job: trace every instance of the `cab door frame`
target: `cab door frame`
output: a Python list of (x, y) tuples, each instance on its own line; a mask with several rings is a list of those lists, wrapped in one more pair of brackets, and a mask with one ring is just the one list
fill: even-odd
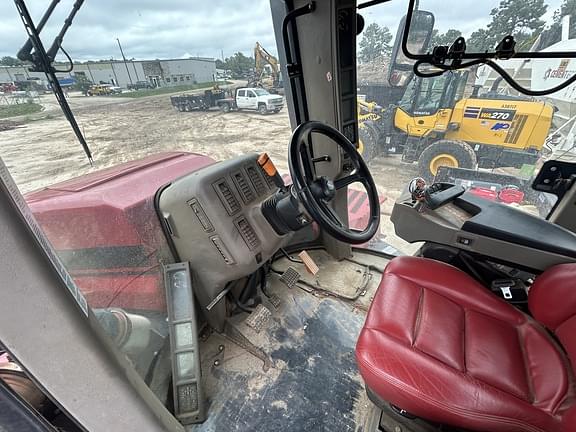
[(3, 346), (22, 367), (34, 382), (68, 417), (74, 420), (81, 430), (132, 431), (156, 431), (161, 430), (183, 432), (184, 428), (156, 397), (133, 367), (104, 332), (40, 228), (2, 161), (0, 159), (0, 226), (3, 232), (0, 254), (0, 285), (10, 289), (3, 290), (0, 306), (0, 340)]

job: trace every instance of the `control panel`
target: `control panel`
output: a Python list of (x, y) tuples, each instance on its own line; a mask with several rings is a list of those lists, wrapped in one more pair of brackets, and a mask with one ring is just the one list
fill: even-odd
[[(201, 306), (206, 308), (224, 288), (227, 282), (239, 279), (254, 272), (290, 239), (290, 234), (280, 235), (272, 228), (262, 213), (262, 203), (277, 191), (277, 187), (258, 164), (258, 154), (249, 154), (237, 158), (205, 167), (175, 181), (160, 191), (157, 199), (159, 215), (179, 260), (189, 262), (195, 284), (193, 288)], [(207, 316), (219, 315), (218, 323), (225, 312), (221, 309), (224, 302), (219, 302)]]

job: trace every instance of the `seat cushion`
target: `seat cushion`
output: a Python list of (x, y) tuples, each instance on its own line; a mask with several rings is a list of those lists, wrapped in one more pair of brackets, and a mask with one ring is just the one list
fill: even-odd
[(576, 366), (576, 264), (571, 263), (554, 266), (538, 277), (530, 289), (529, 300), (529, 307), (532, 314), (538, 321), (554, 332), (556, 336), (568, 354), (573, 370)]
[(563, 432), (562, 415), (567, 408), (566, 402), (572, 386), (565, 357), (540, 324), (497, 297), (460, 270), (437, 261), (413, 257), (400, 257), (391, 261), (387, 267), (368, 314), (356, 347), (356, 355), (360, 371), (368, 387), (378, 396), (422, 418), (474, 430)]

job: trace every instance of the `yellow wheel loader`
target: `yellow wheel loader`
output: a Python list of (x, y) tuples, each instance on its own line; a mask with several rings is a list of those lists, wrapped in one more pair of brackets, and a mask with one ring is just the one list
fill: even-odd
[[(390, 104), (381, 110), (376, 104), (364, 101), (358, 103), (359, 137), (359, 148), (365, 159), (369, 160), (379, 154), (401, 154), (404, 162), (418, 162), (420, 175), (429, 180), (435, 176), (441, 166), (472, 169), (479, 168), (514, 167), (535, 163), (551, 127), (554, 108), (549, 104), (523, 96), (505, 95), (498, 92), (497, 84), (481, 96), (477, 87), (470, 93), (469, 71), (457, 71), (433, 77), (421, 78), (413, 75), (413, 63), (403, 55), (400, 46), (404, 23), (404, 19), (400, 25), (392, 52), (388, 74), (388, 84), (403, 91), (403, 95), (399, 102)], [(422, 53), (426, 51), (430, 40), (429, 35), (415, 42)]]
[(520, 167), (524, 164), (534, 164), (550, 130), (554, 109), (550, 104), (521, 97), (499, 94), (494, 90), (478, 96), (462, 98), (469, 74), (465, 72), (446, 74), (433, 78), (417, 79), (409, 86), (402, 100), (391, 116), (392, 124), (389, 128), (390, 144), (401, 145), (403, 160), (407, 162), (418, 161), (420, 174), (428, 178), (434, 177), (441, 166), (460, 168), (471, 168)]
[[(435, 176), (440, 166), (471, 168), (520, 167), (524, 164), (534, 164), (551, 127), (554, 108), (549, 104), (524, 97), (499, 94), (495, 91), (463, 98), (468, 76), (467, 72), (458, 72), (425, 79), (415, 78), (407, 86), (403, 97), (398, 105), (392, 105), (381, 111), (369, 110), (375, 106), (365, 102), (359, 108), (360, 148), (364, 157), (368, 160), (381, 153), (401, 153), (404, 162), (418, 162), (420, 175), (429, 179)], [(362, 130), (377, 129), (376, 145), (373, 150), (373, 139)]]
[(369, 102), (362, 98), (358, 97), (357, 102), (358, 129), (359, 133), (358, 146), (358, 150), (365, 160), (369, 161), (382, 152), (380, 144), (381, 135), (380, 124), (382, 117), (382, 108), (376, 102)]

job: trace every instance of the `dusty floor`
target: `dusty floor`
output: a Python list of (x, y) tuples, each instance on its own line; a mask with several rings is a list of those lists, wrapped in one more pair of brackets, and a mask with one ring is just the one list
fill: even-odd
[[(228, 324), (260, 350), (259, 356), (231, 342), (228, 330), (222, 335), (207, 332), (201, 339), (200, 349), (205, 393), (208, 407), (208, 419), (204, 424), (191, 427), (190, 431), (237, 430), (264, 431), (364, 431), (373, 413), (373, 405), (368, 399), (354, 359), (354, 348), (367, 311), (381, 279), (381, 272), (377, 269), (386, 267), (387, 259), (358, 252), (354, 253), (354, 261), (336, 261), (323, 251), (310, 251), (310, 255), (320, 264), (321, 271), (315, 276), (308, 274), (304, 266), (284, 259), (275, 260), (269, 279), (268, 292), (279, 300), (275, 307), (263, 295), (263, 304), (269, 311), (268, 317), (260, 321), (258, 326), (250, 325), (246, 314), (242, 313), (232, 317)], [(290, 289), (282, 282), (276, 271), (282, 272), (289, 267), (300, 273), (300, 281)], [(332, 295), (353, 295), (355, 291), (359, 297), (355, 300), (341, 300)], [(367, 278), (357, 279), (358, 272), (364, 273)]]
[[(76, 176), (162, 151), (181, 150), (206, 154), (219, 161), (249, 152), (267, 151), (282, 172), (288, 172), (287, 157), (287, 147), (290, 135), (289, 119), (286, 108), (278, 114), (262, 116), (256, 113), (242, 112), (222, 113), (218, 111), (180, 113), (171, 107), (169, 95), (164, 95), (135, 99), (107, 97), (84, 97), (78, 94), (72, 94), (69, 101), (93, 154), (95, 167), (90, 167), (81, 147), (52, 95), (42, 96), (41, 102), (45, 107), (44, 111), (34, 116), (33, 120), (15, 129), (0, 132), (0, 156), (7, 165), (20, 188), (24, 193)], [(408, 253), (414, 250), (414, 245), (408, 245), (394, 236), (389, 217), (394, 200), (405, 186), (416, 174), (416, 166), (402, 163), (396, 158), (381, 158), (372, 162), (370, 167), (381, 194), (388, 198), (382, 207), (382, 231), (391, 245)]]

